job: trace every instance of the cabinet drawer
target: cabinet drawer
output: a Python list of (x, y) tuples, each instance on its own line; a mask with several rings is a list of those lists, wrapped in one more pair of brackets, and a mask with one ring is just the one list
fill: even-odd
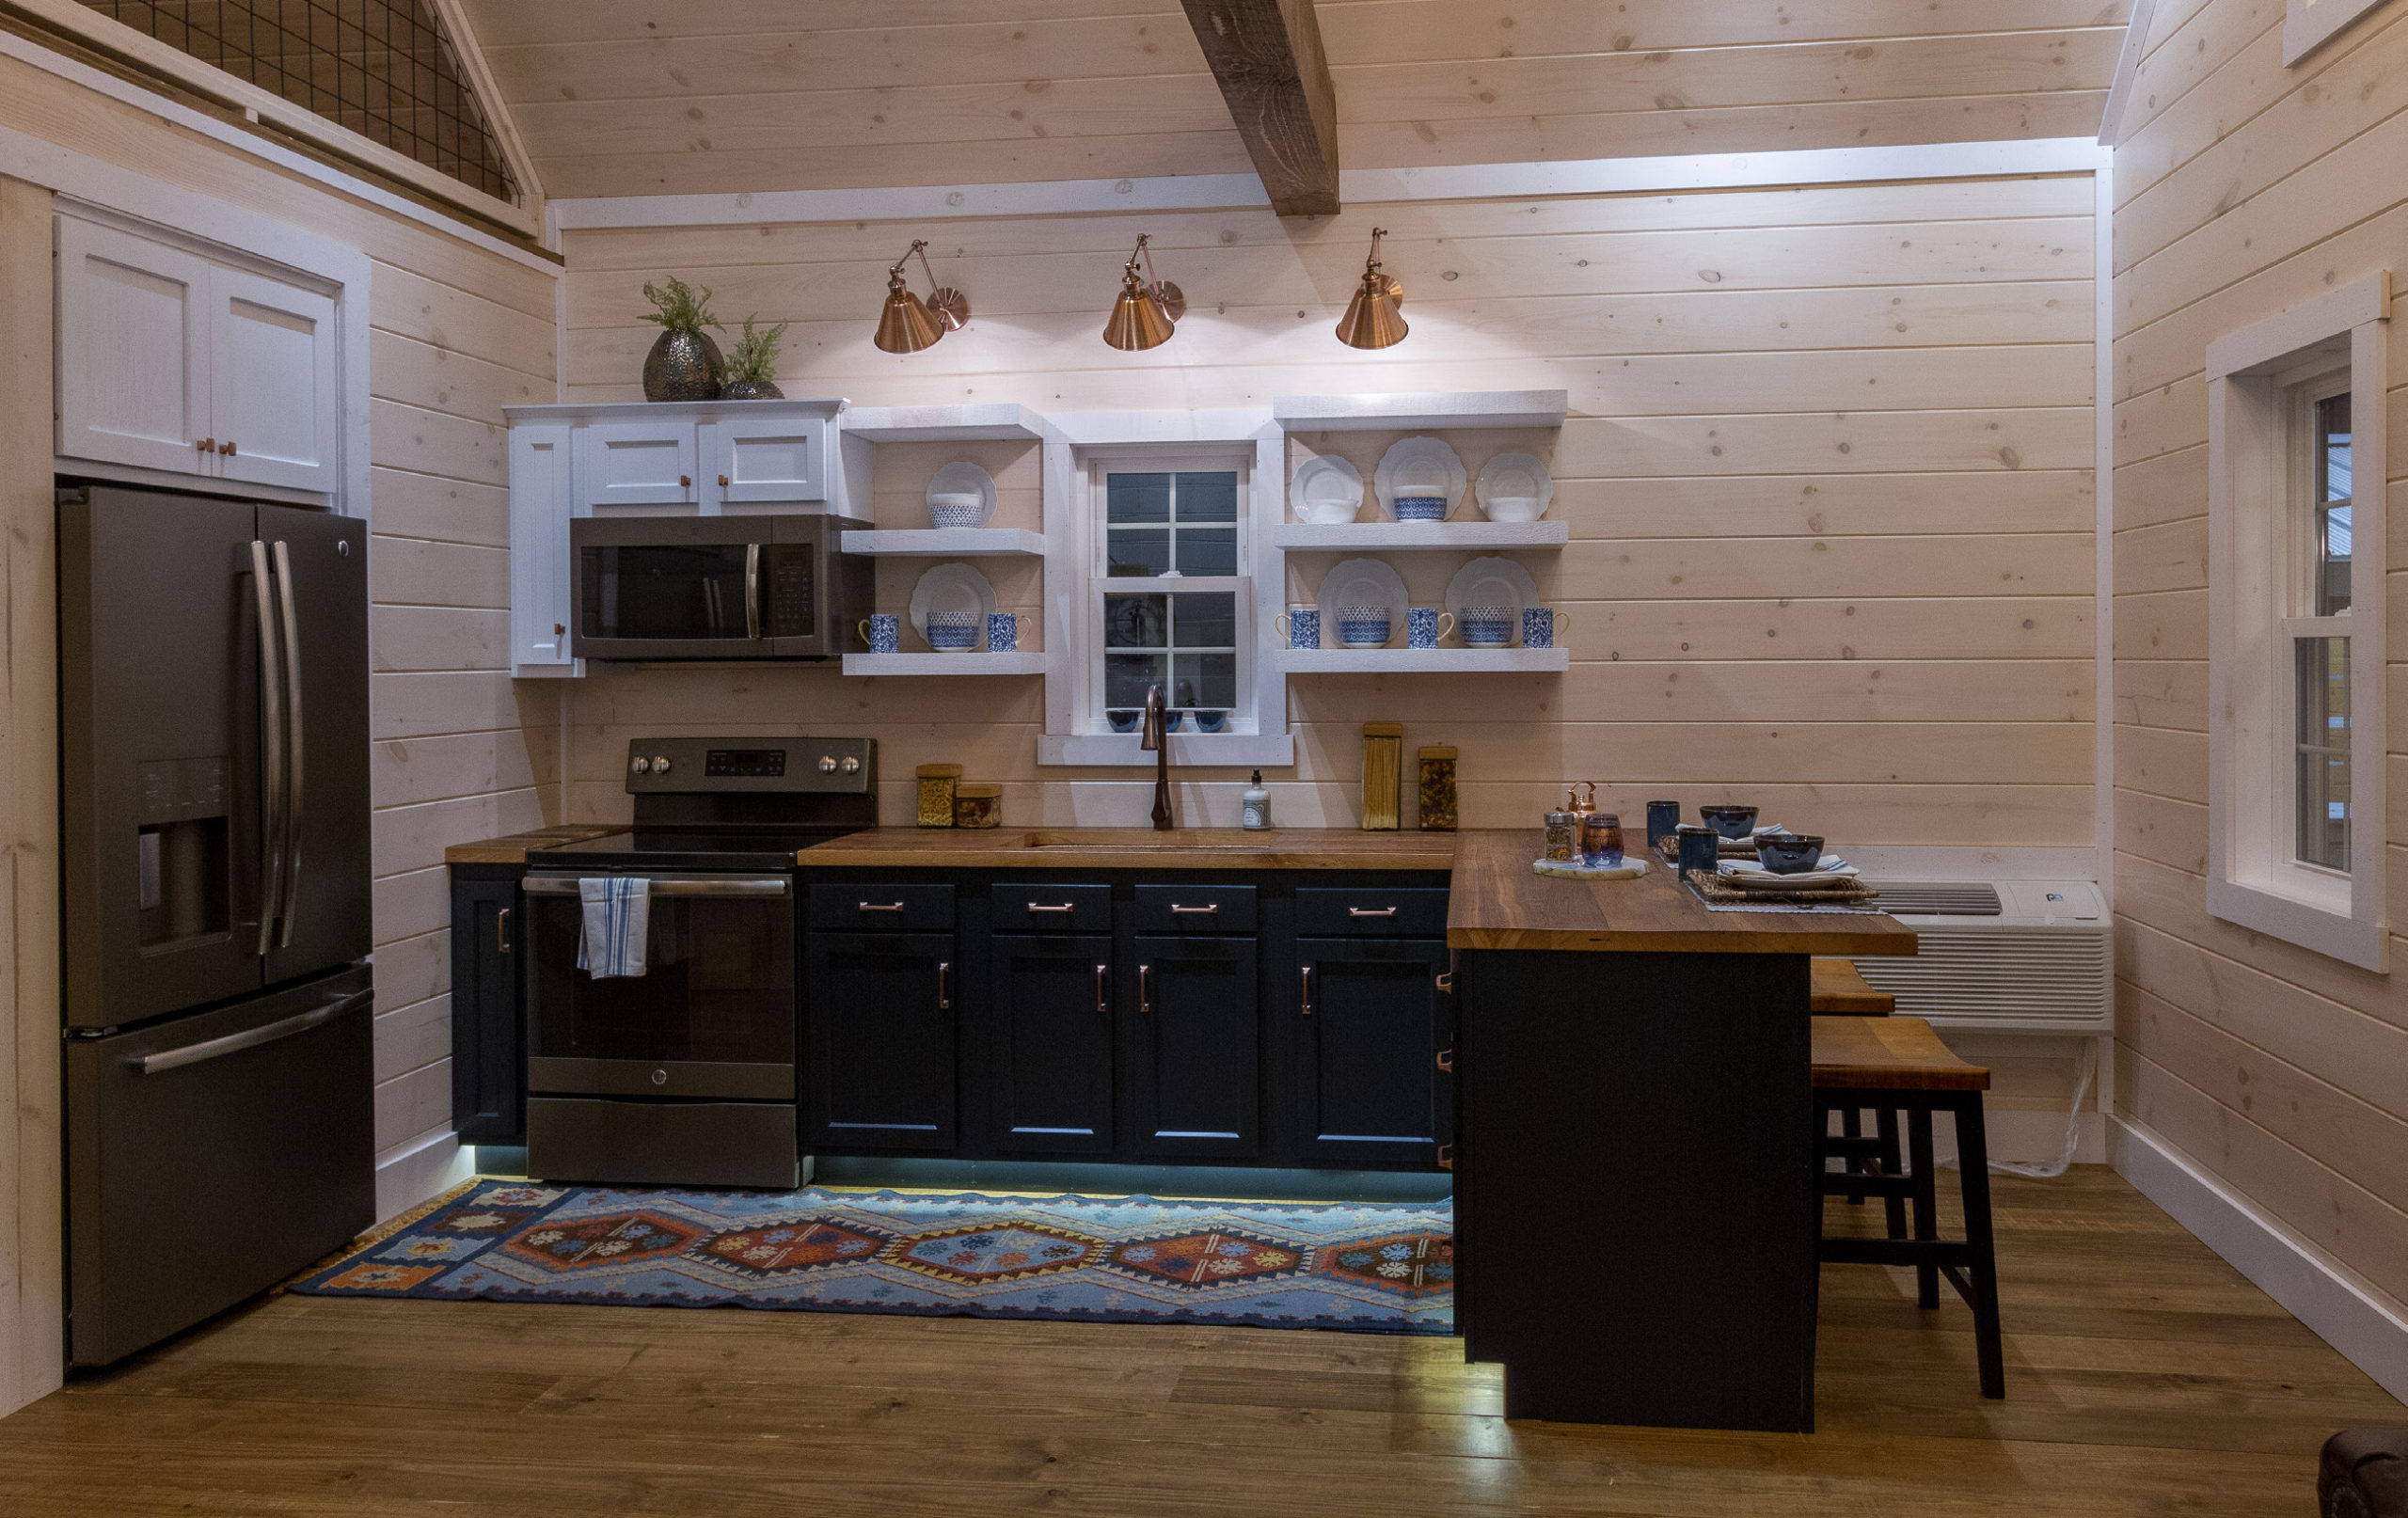
[(1445, 934), (1450, 892), (1439, 888), (1303, 888), (1297, 892), (1297, 932), (1311, 935), (1425, 936)]
[(1141, 933), (1254, 933), (1257, 925), (1256, 888), (1250, 885), (1140, 885), (1135, 888), (1136, 930)]
[(996, 931), (1109, 931), (1111, 925), (1111, 886), (1101, 884), (996, 884), (991, 891), (992, 925)]
[(955, 889), (950, 883), (872, 884), (817, 884), (811, 887), (807, 919), (810, 928), (863, 931), (948, 930), (955, 925)]

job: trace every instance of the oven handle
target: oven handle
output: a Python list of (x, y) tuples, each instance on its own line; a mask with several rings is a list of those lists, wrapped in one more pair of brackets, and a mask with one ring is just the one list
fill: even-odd
[[(792, 880), (784, 878), (689, 877), (666, 878), (646, 876), (651, 894), (672, 896), (784, 897), (792, 894)], [(578, 875), (529, 875), (521, 887), (530, 895), (579, 895)]]

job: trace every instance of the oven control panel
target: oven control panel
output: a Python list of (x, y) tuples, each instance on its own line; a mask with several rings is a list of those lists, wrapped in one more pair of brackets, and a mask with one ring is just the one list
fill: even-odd
[(701, 738), (683, 736), (630, 739), (626, 768), (627, 791), (634, 794), (728, 792), (871, 793), (875, 783), (875, 740), (863, 738)]

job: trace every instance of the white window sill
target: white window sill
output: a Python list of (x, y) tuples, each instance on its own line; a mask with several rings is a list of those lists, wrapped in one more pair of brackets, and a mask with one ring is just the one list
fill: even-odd
[(2206, 906), (2210, 915), (2377, 973), (2387, 973), (2388, 927), (2383, 923), (2357, 920), (2345, 907), (2337, 910), (2255, 885), (2211, 878), (2206, 882)]
[[(1171, 764), (1175, 767), (1291, 767), (1294, 763), (1294, 738), (1290, 735), (1204, 734), (1189, 732), (1169, 735)], [(1040, 766), (1126, 767), (1154, 767), (1156, 754), (1143, 750), (1135, 733), (1067, 736), (1051, 735), (1039, 737), (1038, 759)]]

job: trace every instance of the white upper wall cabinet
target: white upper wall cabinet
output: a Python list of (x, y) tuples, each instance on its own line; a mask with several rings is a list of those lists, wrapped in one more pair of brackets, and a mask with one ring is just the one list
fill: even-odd
[(214, 474), (215, 442), (211, 425), (210, 262), (195, 254), (71, 218), (58, 220), (57, 453), (64, 456), (177, 472)]
[(218, 261), (188, 248), (63, 215), (58, 219), (56, 452), (63, 459), (333, 495), (340, 486), (342, 370), (333, 294)]
[(690, 415), (639, 421), (598, 423), (578, 430), (579, 492), (584, 508), (689, 506), (698, 502), (697, 427)]
[(791, 417), (768, 420), (733, 418), (705, 424), (701, 431), (705, 466), (721, 500), (728, 502), (816, 501), (826, 498), (828, 422), (822, 418)]

